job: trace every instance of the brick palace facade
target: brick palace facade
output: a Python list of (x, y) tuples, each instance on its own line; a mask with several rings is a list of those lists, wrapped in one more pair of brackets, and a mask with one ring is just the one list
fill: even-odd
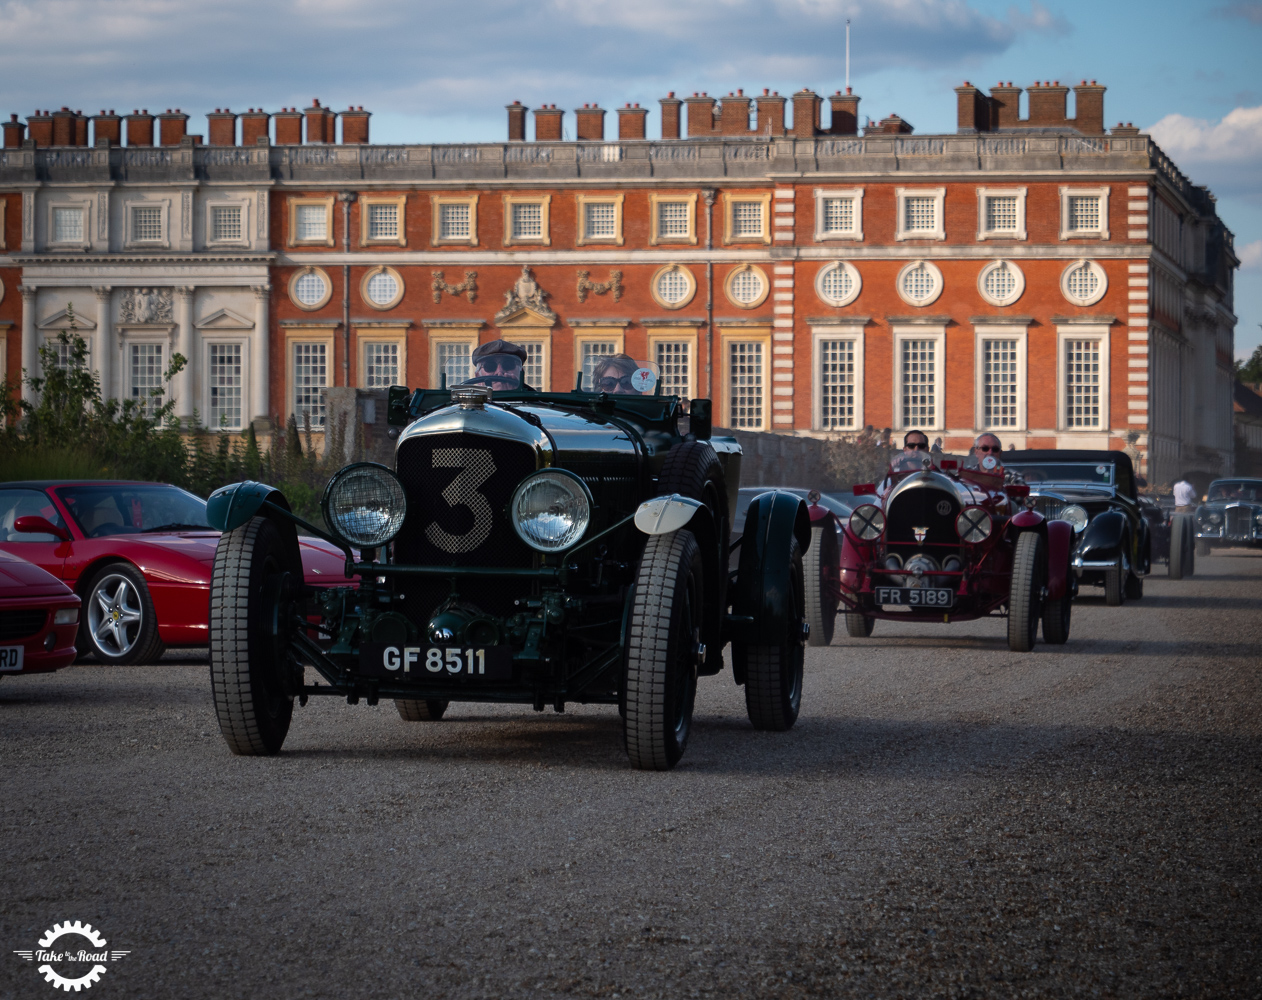
[[(569, 390), (601, 353), (624, 352), (658, 362), (669, 390), (714, 398), (721, 426), (814, 436), (917, 426), (959, 451), (985, 428), (1018, 447), (1135, 448), (1154, 483), (1191, 471), (1231, 471), (1234, 244), (1207, 189), (1193, 186), (1148, 136), (1129, 126), (1104, 127), (1103, 87), (1083, 81), (1067, 117), (1068, 88), (1049, 82), (1028, 88), (1026, 117), (1020, 115), (1021, 87), (957, 88), (957, 132), (920, 136), (896, 114), (862, 129), (855, 95), (668, 96), (660, 102), (660, 139), (647, 139), (648, 108), (620, 107), (607, 137), (604, 109), (585, 105), (566, 123), (563, 109), (508, 105), (508, 142), (452, 145), (371, 145), (363, 109), (211, 112), (206, 141), (187, 132), (188, 114), (41, 112), (5, 123), (0, 165), (0, 372), (36, 368), (38, 347), (75, 317), (107, 396), (145, 396), (175, 351), (190, 359), (173, 388), (180, 416), (230, 430), (295, 414), (321, 426), (327, 386), (434, 385), (464, 375), (475, 344), (504, 336), (530, 349), (529, 380), (541, 389)], [(546, 295), (527, 304), (509, 295), (526, 269)]]

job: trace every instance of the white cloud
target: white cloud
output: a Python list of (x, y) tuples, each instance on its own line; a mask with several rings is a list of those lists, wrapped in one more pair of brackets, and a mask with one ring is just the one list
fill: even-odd
[(1240, 258), (1242, 270), (1262, 270), (1262, 240), (1257, 240), (1246, 244), (1237, 248), (1237, 252)]
[(1262, 155), (1262, 106), (1236, 108), (1217, 122), (1175, 114), (1167, 115), (1147, 130), (1175, 163), (1197, 183), (1207, 184), (1218, 193), (1236, 193), (1251, 197), (1262, 196), (1262, 172), (1257, 168)]

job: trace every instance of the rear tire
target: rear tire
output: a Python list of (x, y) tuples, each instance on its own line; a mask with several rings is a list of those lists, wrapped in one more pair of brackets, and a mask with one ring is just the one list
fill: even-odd
[(1045, 643), (1055, 645), (1064, 644), (1068, 640), (1070, 632), (1073, 598), (1071, 583), (1073, 569), (1067, 565), (1064, 592), (1058, 600), (1047, 599), (1043, 602), (1042, 617), (1043, 638)]
[(1185, 515), (1187, 522), (1185, 558), (1186, 567), (1185, 572), (1185, 577), (1191, 577), (1195, 575), (1196, 548), (1195, 529), (1195, 523), (1192, 515)]
[(422, 721), (437, 721), (442, 718), (449, 705), (449, 701), (441, 699), (395, 699), (394, 702), (401, 720), (409, 722)]
[(1188, 552), (1188, 527), (1186, 515), (1176, 514), (1171, 518), (1168, 563), (1168, 575), (1170, 579), (1178, 580), (1184, 577), (1186, 570), (1186, 559)]
[(1008, 626), (1008, 645), (1012, 652), (1028, 652), (1033, 649), (1038, 632), (1042, 589), (1046, 582), (1045, 560), (1043, 540), (1036, 532), (1027, 531), (1018, 536), (1013, 566), (1010, 590)]
[(1132, 573), (1128, 574), (1125, 585), (1125, 595), (1127, 600), (1138, 600), (1143, 598), (1144, 579)]
[(829, 517), (823, 524), (812, 528), (811, 543), (803, 561), (806, 619), (810, 626), (809, 645), (817, 647), (830, 645), (834, 635), (839, 599), (839, 558), (833, 521)]
[(874, 627), (875, 619), (856, 612), (848, 612), (844, 614), (848, 636), (858, 638), (871, 637)]
[(697, 681), (696, 645), (700, 636), (704, 603), (702, 557), (693, 533), (681, 530), (669, 534), (649, 536), (639, 565), (632, 602), (623, 689), (625, 706), (624, 737), (627, 753), (634, 768), (664, 770), (672, 768), (682, 756), (690, 733)]
[(1126, 570), (1123, 561), (1123, 557), (1119, 555), (1114, 567), (1104, 571), (1106, 604), (1111, 607), (1123, 606), (1127, 595)]
[(272, 636), (272, 625), (286, 574), (294, 575), (280, 529), (268, 518), (256, 516), (239, 528), (221, 535), (216, 551), (211, 585), (209, 625), (210, 676), (216, 713), (223, 737), (235, 755), (268, 755), (278, 753), (289, 730), (293, 709), (293, 695), (287, 691), (285, 671), (293, 668), (284, 639)]
[(795, 538), (790, 547), (790, 576), (793, 589), (792, 604), (796, 615), (803, 616), (790, 621), (781, 642), (775, 645), (759, 646), (741, 644), (740, 649), (734, 644), (734, 657), (744, 657), (745, 694), (748, 716), (755, 729), (767, 731), (786, 731), (794, 725), (800, 710), (804, 669), (804, 646), (799, 640), (798, 626), (804, 616), (802, 554)]
[(1196, 545), (1195, 554), (1198, 556), (1209, 556), (1211, 552), (1211, 544), (1206, 540), (1199, 540), (1198, 538)]

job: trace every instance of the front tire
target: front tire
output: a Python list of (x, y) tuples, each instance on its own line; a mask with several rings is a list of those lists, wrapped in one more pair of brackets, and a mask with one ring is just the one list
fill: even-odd
[(1043, 602), (1042, 617), (1043, 640), (1046, 644), (1059, 645), (1067, 642), (1070, 632), (1073, 598), (1071, 586), (1072, 569), (1067, 566), (1064, 592), (1058, 600), (1047, 599)]
[(1179, 580), (1183, 578), (1186, 572), (1186, 561), (1189, 550), (1188, 539), (1188, 520), (1186, 515), (1176, 514), (1171, 518), (1168, 564), (1168, 575), (1170, 579)]
[(1018, 536), (1014, 559), (1010, 589), (1008, 627), (1008, 642), (1010, 650), (1016, 652), (1028, 652), (1033, 649), (1038, 632), (1042, 589), (1046, 582), (1044, 547), (1042, 537), (1035, 532), (1027, 531)]
[(848, 636), (856, 638), (865, 638), (871, 636), (874, 628), (875, 619), (856, 612), (846, 612), (844, 614)]
[(1198, 539), (1196, 545), (1195, 554), (1198, 556), (1209, 556), (1211, 552), (1211, 546), (1208, 540), (1202, 540)]
[(798, 542), (794, 539), (791, 544), (789, 556), (793, 606), (796, 617), (789, 622), (786, 633), (778, 644), (765, 646), (734, 644), (734, 657), (743, 657), (747, 714), (755, 729), (767, 731), (786, 731), (794, 725), (800, 710), (804, 670), (804, 646), (799, 640), (799, 628), (805, 612), (803, 593), (803, 560)]
[(639, 564), (631, 608), (623, 689), (625, 746), (632, 765), (638, 769), (667, 770), (674, 767), (683, 754), (690, 733), (697, 681), (697, 645), (701, 633), (704, 604), (703, 571), (700, 549), (692, 532), (684, 530), (649, 537)]
[[(292, 668), (285, 639), (285, 615), (282, 600), (286, 579), (292, 571), (281, 531), (269, 518), (255, 516), (243, 526), (221, 536), (216, 550), (211, 587), (209, 628), (210, 676), (216, 712), (222, 735), (235, 755), (268, 755), (278, 753), (289, 730), (293, 709), (293, 695), (287, 690), (285, 671)], [(274, 634), (273, 622), (280, 623), (280, 636)]]
[(142, 574), (130, 563), (116, 562), (103, 567), (93, 576), (83, 594), (83, 614), (77, 646), (82, 654), (91, 653), (101, 664), (115, 666), (149, 663), (161, 656), (163, 647), (158, 631), (156, 615), (150, 593)]
[(401, 719), (408, 722), (423, 721), (437, 721), (441, 719), (449, 706), (449, 701), (444, 699), (395, 699), (394, 703)]
[(839, 599), (839, 558), (836, 542), (836, 533), (831, 519), (827, 519), (824, 524), (812, 528), (811, 543), (803, 561), (806, 619), (810, 626), (809, 646), (829, 646), (834, 635)]
[(1134, 574), (1128, 574), (1125, 585), (1125, 595), (1127, 600), (1137, 600), (1142, 599), (1144, 590), (1144, 579)]
[(1106, 606), (1115, 607), (1124, 605), (1128, 588), (1126, 582), (1127, 571), (1122, 556), (1118, 555), (1115, 566), (1104, 571)]

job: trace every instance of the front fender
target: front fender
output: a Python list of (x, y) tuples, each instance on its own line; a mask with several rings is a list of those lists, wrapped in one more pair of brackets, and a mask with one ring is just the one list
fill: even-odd
[(1127, 518), (1118, 510), (1104, 512), (1096, 516), (1087, 526), (1079, 543), (1076, 554), (1087, 560), (1107, 560), (1116, 558), (1122, 551), (1127, 528)]
[(290, 517), (283, 516), (280, 512), (291, 512), (291, 508), (281, 491), (265, 484), (251, 481), (228, 484), (213, 492), (208, 499), (206, 514), (208, 522), (215, 529), (227, 533), (243, 526), (254, 516), (264, 516), (274, 521), (285, 540), (290, 562), (289, 570), (298, 574), (301, 580), (302, 564), (295, 523)]
[(1048, 551), (1048, 599), (1057, 600), (1064, 596), (1069, 583), (1071, 549), (1073, 545), (1073, 533), (1072, 526), (1068, 521), (1054, 520), (1047, 523), (1046, 532)]
[(781, 646), (791, 622), (801, 618), (804, 610), (795, 606), (791, 577), (792, 565), (788, 556), (795, 537), (803, 554), (811, 541), (811, 523), (805, 502), (799, 497), (786, 492), (771, 491), (753, 498), (747, 511), (736, 580), (732, 589), (733, 627), (731, 638), (751, 645)]

